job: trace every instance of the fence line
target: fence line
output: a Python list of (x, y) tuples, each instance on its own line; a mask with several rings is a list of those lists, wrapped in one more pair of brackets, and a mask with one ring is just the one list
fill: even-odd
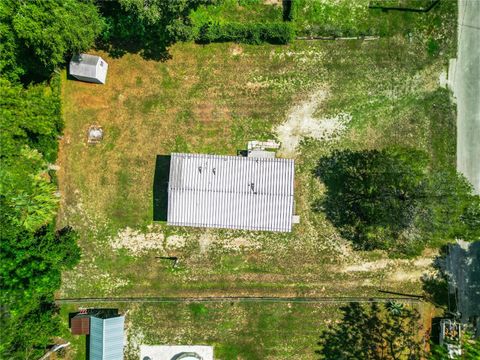
[(278, 303), (349, 303), (353, 302), (360, 303), (386, 303), (392, 301), (418, 303), (424, 301), (417, 297), (410, 297), (406, 296), (400, 297), (230, 297), (232, 296), (222, 297), (218, 297), (128, 297), (84, 298), (61, 298), (54, 300), (58, 304), (70, 304), (93, 303), (173, 303), (187, 303), (194, 302), (209, 303), (232, 302), (242, 303), (249, 302)]

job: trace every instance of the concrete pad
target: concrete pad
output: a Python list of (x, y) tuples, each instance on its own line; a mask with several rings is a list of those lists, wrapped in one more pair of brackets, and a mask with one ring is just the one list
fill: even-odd
[(197, 345), (140, 345), (140, 360), (213, 360), (213, 346)]

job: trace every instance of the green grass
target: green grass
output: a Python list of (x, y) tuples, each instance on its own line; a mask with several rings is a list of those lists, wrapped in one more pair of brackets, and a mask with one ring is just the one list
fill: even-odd
[[(311, 174), (319, 158), (338, 148), (365, 149), (382, 148), (394, 144), (422, 149), (430, 155), (433, 167), (455, 164), (454, 108), (449, 102), (449, 93), (438, 89), (438, 76), (444, 69), (446, 52), (437, 55), (429, 53), (423, 38), (410, 40), (398, 36), (375, 41), (295, 42), (289, 46), (218, 44), (202, 46), (189, 43), (172, 45), (170, 61), (159, 63), (130, 54), (116, 60), (103, 54), (109, 64), (108, 84), (99, 86), (63, 79), (63, 103), (66, 129), (59, 160), (59, 181), (62, 198), (59, 226), (69, 224), (79, 231), (82, 260), (76, 269), (64, 274), (60, 297), (261, 295), (268, 296), (378, 296), (378, 289), (416, 293), (421, 291), (421, 267), (409, 260), (391, 260), (385, 252), (353, 252), (322, 213), (312, 211), (313, 203), (323, 196), (324, 186)], [(291, 108), (321, 87), (329, 94), (316, 110), (317, 118), (333, 117), (340, 113), (349, 113), (353, 119), (341, 140), (329, 143), (305, 138), (296, 157), (296, 210), (302, 221), (291, 234), (169, 227), (163, 222), (153, 223), (153, 183), (156, 155), (167, 155), (175, 151), (234, 155), (253, 139), (265, 140), (275, 136), (275, 127), (285, 121)], [(214, 343), (219, 358), (257, 359), (264, 351), (272, 358), (311, 358), (318, 330), (330, 316), (329, 308), (293, 304), (293, 309), (256, 304), (243, 304), (230, 307), (223, 305), (138, 307), (133, 325), (149, 343), (167, 343), (176, 341)], [(92, 123), (97, 123), (105, 129), (105, 141), (95, 146), (85, 145), (85, 132)], [(178, 268), (173, 270), (170, 263), (155, 259), (158, 255), (179, 256)], [(429, 34), (433, 38), (447, 35), (451, 28)], [(201, 320), (213, 326), (206, 329), (198, 325)], [(420, 262), (433, 257), (429, 251)]]
[[(431, 55), (443, 52), (454, 58), (456, 45), (455, 30), (457, 5), (455, 1), (442, 1), (427, 13), (422, 13), (395, 11), (386, 12), (379, 9), (369, 9), (370, 0), (359, 0), (355, 1), (345, 0), (328, 2), (320, 0), (296, 0), (293, 6), (293, 21), (296, 27), (298, 35), (317, 36), (393, 36), (397, 35), (406, 36), (420, 40)], [(412, 6), (418, 8), (424, 7), (425, 1), (398, 1), (385, 1), (379, 2), (384, 6)]]
[(194, 11), (189, 16), (194, 26), (198, 27), (210, 20), (211, 21), (219, 23), (238, 22), (246, 23), (251, 22), (259, 22), (282, 21), (282, 8), (281, 4), (277, 5), (269, 5), (260, 0), (224, 0), (217, 5), (209, 6), (201, 6)]
[[(321, 332), (342, 318), (341, 307), (346, 304), (283, 303), (244, 303), (240, 302), (208, 303), (192, 303), (129, 304), (121, 303), (85, 304), (89, 307), (109, 307), (118, 308), (121, 313), (126, 314), (126, 323), (128, 327), (125, 355), (126, 360), (138, 359), (138, 347), (142, 344), (150, 345), (175, 344), (200, 344), (213, 346), (215, 359), (224, 360), (246, 359), (251, 360), (270, 358), (277, 359), (316, 359), (315, 351)], [(65, 332), (64, 336), (78, 352), (75, 359), (80, 359), (85, 350), (85, 337), (69, 335)], [(61, 312), (64, 317), (68, 317), (68, 313), (77, 310), (74, 306), (64, 305)], [(419, 311), (428, 307), (418, 304)]]
[[(177, 44), (172, 49), (172, 61), (161, 64), (146, 61), (135, 55), (128, 55), (120, 59), (109, 59), (112, 65), (109, 81), (103, 89), (75, 81), (64, 82), (66, 136), (71, 142), (63, 146), (64, 162), (60, 175), (64, 196), (62, 221), (75, 226), (80, 232), (84, 257), (80, 267), (69, 275), (74, 285), (63, 293), (70, 295), (84, 294), (90, 283), (98, 282), (95, 292), (122, 294), (155, 294), (159, 289), (174, 294), (198, 290), (190, 281), (201, 277), (208, 286), (219, 282), (236, 291), (276, 287), (295, 293), (299, 283), (313, 290), (319, 281), (323, 286), (330, 278), (345, 276), (347, 293), (369, 293), (381, 284), (386, 270), (345, 275), (341, 270), (350, 255), (341, 255), (336, 231), (323, 215), (312, 211), (311, 206), (322, 194), (322, 187), (311, 173), (319, 158), (336, 148), (381, 148), (393, 144), (416, 147), (428, 151), (439, 165), (452, 155), (454, 146), (452, 133), (454, 115), (451, 105), (445, 105), (448, 93), (436, 90), (438, 75), (443, 68), (441, 59), (431, 60), (421, 43), (410, 43), (402, 39), (386, 39), (373, 42), (304, 43), (298, 42), (286, 47), (219, 44), (204, 46)], [(297, 210), (302, 220), (291, 234), (254, 233), (238, 231), (210, 230), (206, 236), (210, 238), (207, 252), (199, 243), (205, 232), (198, 229), (167, 227), (160, 222), (152, 230), (152, 186), (156, 155), (182, 151), (234, 155), (252, 139), (274, 138), (274, 126), (283, 122), (290, 107), (317, 87), (325, 87), (330, 95), (317, 111), (318, 117), (330, 117), (342, 112), (352, 114), (350, 129), (341, 141), (330, 144), (307, 138), (303, 143), (301, 153), (297, 158), (296, 194)], [(140, 234), (149, 233), (164, 234), (162, 239), (154, 251), (120, 254), (109, 245), (128, 226)], [(96, 119), (105, 129), (105, 141), (94, 147), (85, 146), (83, 132), (92, 119)], [(184, 272), (172, 273), (153, 257), (159, 254), (177, 254)], [(221, 245), (241, 238), (245, 244), (256, 244), (244, 249), (232, 249)], [(103, 274), (107, 268), (109, 277), (126, 284), (114, 290), (109, 287), (102, 291), (108, 281)], [(185, 244), (176, 249), (166, 243), (172, 236), (183, 236)], [(116, 265), (120, 258), (128, 258), (128, 265), (121, 267)], [(336, 287), (326, 283), (326, 292), (335, 293)], [(232, 277), (245, 274), (242, 280), (231, 282)], [(406, 286), (399, 282), (389, 284), (392, 288)], [(310, 273), (320, 274), (319, 279), (313, 282)], [(137, 77), (142, 77), (142, 87), (137, 89)], [(165, 87), (165, 78), (177, 85)], [(438, 111), (431, 112), (433, 104), (439, 104)], [(143, 66), (149, 71), (147, 77), (140, 70)], [(357, 285), (371, 278), (372, 284)], [(241, 51), (240, 59), (231, 53)], [(87, 272), (91, 277), (75, 276)], [(418, 283), (406, 284), (418, 289)]]

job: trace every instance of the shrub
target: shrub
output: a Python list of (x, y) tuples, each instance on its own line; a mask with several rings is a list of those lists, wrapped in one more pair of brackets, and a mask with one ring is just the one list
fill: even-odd
[(270, 43), (271, 44), (286, 44), (290, 42), (294, 39), (294, 32), (293, 28), (290, 24), (286, 23), (273, 22), (269, 23), (239, 23), (233, 22), (224, 24), (208, 22), (200, 26), (196, 40), (199, 43), (205, 44), (215, 42), (234, 42), (252, 44)]

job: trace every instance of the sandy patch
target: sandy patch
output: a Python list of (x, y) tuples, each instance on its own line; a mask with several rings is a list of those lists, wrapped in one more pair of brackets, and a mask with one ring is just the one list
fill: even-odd
[(185, 246), (186, 240), (183, 236), (177, 235), (173, 235), (166, 238), (166, 247), (169, 248), (181, 248)]
[(113, 249), (127, 249), (135, 255), (139, 255), (143, 252), (151, 250), (163, 250), (164, 246), (163, 245), (165, 237), (164, 237), (163, 233), (155, 232), (150, 232), (144, 233), (127, 227), (120, 231), (115, 238), (111, 240), (111, 245)]
[(261, 244), (256, 241), (252, 239), (250, 239), (239, 237), (240, 238), (229, 239), (231, 240), (226, 240), (223, 246), (226, 249), (235, 251), (248, 250), (260, 249), (261, 248)]
[(333, 117), (317, 119), (313, 117), (315, 112), (328, 95), (326, 91), (322, 89), (311, 95), (309, 99), (292, 108), (289, 112), (287, 117), (287, 121), (276, 128), (277, 136), (282, 146), (280, 150), (284, 155), (294, 155), (301, 140), (308, 137), (323, 141), (331, 141), (337, 139), (346, 129), (348, 124), (351, 120), (351, 115), (346, 113), (340, 113)]
[(343, 270), (346, 272), (366, 272), (373, 271), (386, 268), (387, 266), (391, 264), (391, 261), (390, 261), (386, 259), (382, 259), (382, 260), (371, 262), (365, 262), (360, 264), (356, 264), (348, 266)]
[(395, 272), (387, 278), (391, 281), (400, 282), (410, 282), (419, 281), (424, 273), (424, 271), (422, 270), (401, 270)]
[(401, 282), (418, 281), (424, 274), (432, 271), (432, 267), (433, 257), (420, 257), (414, 260), (390, 259), (383, 259), (375, 261), (349, 265), (342, 269), (343, 272), (372, 272), (384, 270), (387, 270), (387, 277), (389, 281)]
[(212, 239), (211, 235), (207, 233), (205, 233), (201, 235), (198, 240), (200, 251), (202, 253), (203, 253), (207, 252), (211, 245)]

